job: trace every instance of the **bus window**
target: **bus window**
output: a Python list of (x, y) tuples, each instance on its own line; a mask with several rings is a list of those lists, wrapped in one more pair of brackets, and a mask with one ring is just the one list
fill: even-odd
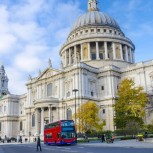
[(62, 132), (62, 138), (75, 138), (75, 133), (73, 132)]
[(58, 133), (57, 136), (59, 138), (61, 138), (61, 133)]
[(46, 137), (47, 139), (52, 138), (52, 134), (46, 134)]
[(74, 122), (72, 121), (62, 121), (62, 126), (74, 126)]

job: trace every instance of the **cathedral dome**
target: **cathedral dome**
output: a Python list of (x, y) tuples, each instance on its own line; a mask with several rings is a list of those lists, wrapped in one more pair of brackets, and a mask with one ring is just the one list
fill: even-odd
[(71, 30), (72, 31), (81, 27), (88, 26), (105, 26), (112, 27), (116, 29), (120, 30), (120, 28), (118, 24), (115, 20), (116, 19), (114, 19), (108, 15), (102, 12), (96, 11), (90, 11), (86, 13), (79, 17), (74, 24)]

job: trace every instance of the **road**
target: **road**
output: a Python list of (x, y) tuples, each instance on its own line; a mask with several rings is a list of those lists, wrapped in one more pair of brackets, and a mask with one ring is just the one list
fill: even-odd
[[(88, 144), (89, 145), (83, 144), (85, 145), (79, 144), (71, 146), (47, 146), (43, 144), (42, 145), (42, 152), (47, 153), (153, 153), (153, 148), (141, 148), (125, 147), (101, 146), (96, 146)], [(0, 145), (0, 153), (32, 153), (36, 152), (36, 144), (30, 144), (26, 143), (28, 144), (8, 144)]]

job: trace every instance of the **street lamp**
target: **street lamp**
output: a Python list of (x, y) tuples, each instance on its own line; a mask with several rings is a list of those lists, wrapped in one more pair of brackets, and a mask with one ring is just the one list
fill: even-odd
[(75, 125), (76, 123), (76, 92), (80, 91), (78, 89), (74, 89), (71, 91), (75, 92)]
[[(74, 89), (71, 91), (75, 92), (75, 126), (76, 124), (76, 92), (80, 91), (78, 89)], [(76, 135), (76, 144), (77, 142), (77, 134)], [(77, 132), (77, 130), (75, 131)]]

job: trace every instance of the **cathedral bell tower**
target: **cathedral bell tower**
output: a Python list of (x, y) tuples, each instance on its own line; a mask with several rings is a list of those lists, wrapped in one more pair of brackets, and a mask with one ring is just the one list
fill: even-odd
[(9, 93), (8, 90), (8, 78), (6, 74), (5, 73), (4, 66), (2, 65), (0, 65), (0, 96), (7, 95)]
[(98, 9), (97, 4), (98, 4), (97, 0), (88, 0), (88, 9), (89, 13), (91, 11), (98, 11)]

